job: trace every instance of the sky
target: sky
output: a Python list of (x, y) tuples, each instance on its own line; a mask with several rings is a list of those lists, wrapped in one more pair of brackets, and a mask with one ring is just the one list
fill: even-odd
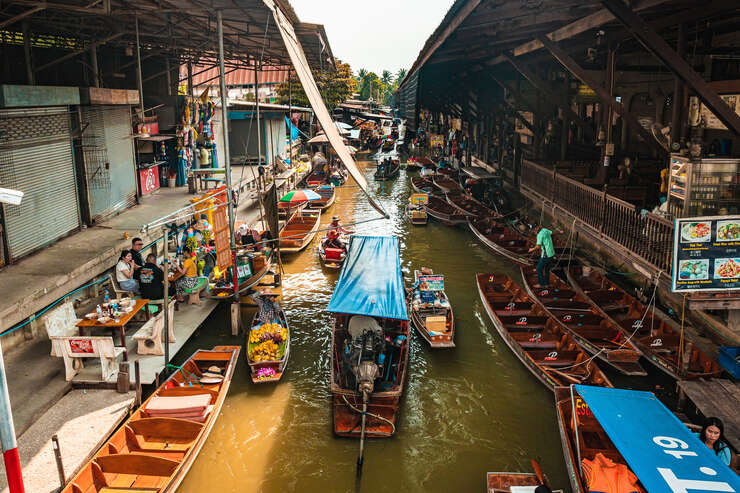
[(302, 22), (323, 24), (335, 58), (350, 64), (355, 74), (361, 67), (380, 75), (385, 68), (395, 73), (401, 68), (409, 69), (417, 57), (426, 40), (439, 25), (454, 1), (451, 0), (289, 0)]

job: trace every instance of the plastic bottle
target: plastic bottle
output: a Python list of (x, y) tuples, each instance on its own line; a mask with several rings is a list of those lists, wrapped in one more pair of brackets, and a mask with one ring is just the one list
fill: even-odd
[(99, 319), (102, 315), (102, 310), (100, 305), (98, 304), (96, 308), (96, 312)]
[(109, 291), (106, 289), (104, 292), (104, 303), (109, 303), (110, 301)]

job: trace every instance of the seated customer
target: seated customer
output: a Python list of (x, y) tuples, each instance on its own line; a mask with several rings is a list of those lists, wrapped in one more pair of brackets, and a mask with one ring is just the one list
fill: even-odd
[(192, 257), (192, 253), (189, 247), (183, 247), (183, 252), (184, 260), (181, 266), (177, 266), (178, 272), (185, 274), (181, 278), (177, 280), (176, 285), (177, 298), (180, 302), (184, 301), (184, 296), (186, 290), (192, 289), (198, 284), (198, 277), (196, 261)]
[(115, 269), (116, 271), (116, 279), (121, 289), (132, 292), (138, 295), (139, 293), (139, 286), (137, 281), (133, 278), (134, 272), (134, 263), (131, 251), (129, 250), (123, 250)]
[(150, 253), (146, 258), (146, 262), (140, 270), (140, 287), (142, 296), (147, 299), (156, 300), (163, 299), (164, 287), (163, 283), (164, 279), (164, 273), (162, 269), (156, 265), (156, 256)]

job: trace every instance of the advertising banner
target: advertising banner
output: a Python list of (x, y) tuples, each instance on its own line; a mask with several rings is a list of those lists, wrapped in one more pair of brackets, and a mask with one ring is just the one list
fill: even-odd
[(412, 204), (417, 205), (426, 205), (428, 202), (428, 194), (422, 193), (415, 193), (411, 195), (409, 200)]

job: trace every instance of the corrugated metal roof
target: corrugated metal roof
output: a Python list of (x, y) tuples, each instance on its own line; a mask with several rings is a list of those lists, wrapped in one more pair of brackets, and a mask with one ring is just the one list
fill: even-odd
[[(253, 85), (255, 72), (253, 68), (246, 68), (233, 70), (227, 66), (225, 77), (227, 86), (234, 86)], [(218, 66), (208, 69), (208, 65), (193, 65), (192, 68), (194, 86), (204, 83), (218, 84), (219, 69)], [(277, 69), (263, 70), (259, 72), (259, 84), (277, 84), (288, 81), (289, 67), (282, 67)], [(180, 69), (181, 79), (187, 79), (187, 69), (186, 65), (181, 65)]]

